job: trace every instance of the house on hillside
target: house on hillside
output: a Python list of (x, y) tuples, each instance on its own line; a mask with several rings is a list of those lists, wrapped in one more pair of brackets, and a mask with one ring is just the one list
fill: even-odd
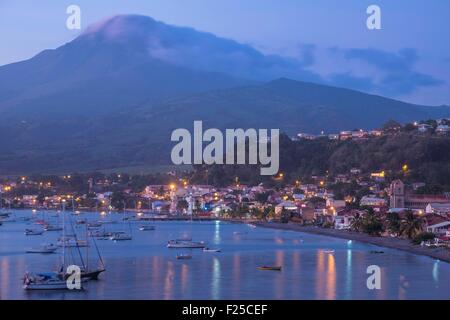
[(362, 211), (354, 209), (344, 209), (337, 212), (335, 217), (334, 218), (334, 228), (339, 230), (343, 230), (350, 229), (351, 225), (353, 221), (357, 215), (363, 215), (365, 211)]
[(372, 195), (370, 196), (363, 196), (360, 201), (360, 206), (379, 207), (377, 208), (386, 206), (386, 200), (382, 198), (376, 197)]
[(423, 133), (425, 133), (431, 131), (433, 128), (434, 127), (428, 124), (422, 123), (423, 124), (418, 124), (417, 127), (418, 132)]
[(438, 236), (440, 236), (447, 235), (450, 231), (450, 220), (441, 216), (433, 214), (432, 214), (425, 216), (426, 224), (426, 230), (427, 232), (431, 232)]
[(449, 125), (438, 125), (436, 129), (436, 133), (439, 134), (444, 135), (450, 133), (450, 129)]
[(450, 214), (450, 203), (430, 203), (426, 206), (425, 211), (426, 213), (430, 214), (432, 213), (444, 216)]
[(275, 208), (275, 214), (278, 216), (280, 216), (283, 210), (286, 210), (292, 212), (298, 212), (298, 208), (296, 204), (294, 202), (290, 201), (282, 201), (282, 202), (276, 205)]

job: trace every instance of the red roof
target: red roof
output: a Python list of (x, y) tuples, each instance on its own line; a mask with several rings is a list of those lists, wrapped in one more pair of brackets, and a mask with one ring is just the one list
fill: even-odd
[(426, 222), (428, 226), (433, 225), (435, 225), (443, 222), (450, 221), (444, 217), (441, 216), (436, 214), (427, 214), (425, 217)]

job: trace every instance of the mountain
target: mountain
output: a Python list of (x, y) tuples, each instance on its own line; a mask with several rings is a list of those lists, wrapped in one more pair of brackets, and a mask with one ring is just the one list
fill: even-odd
[(283, 78), (267, 81), (282, 76), (310, 78), (303, 70), (301, 63), (280, 57), (263, 55), (251, 47), (191, 29), (171, 26), (143, 16), (127, 15), (109, 18), (90, 27), (76, 39), (56, 49), (44, 51), (29, 60), (0, 67), (0, 174), (39, 172), (54, 172), (101, 169), (167, 163), (170, 156), (170, 133), (177, 128), (192, 128), (193, 120), (204, 120), (204, 127), (229, 128), (278, 128), (291, 135), (301, 132), (334, 132), (345, 129), (378, 127), (391, 118), (402, 122), (446, 116), (450, 116), (450, 107), (432, 107), (415, 105), (351, 90)]
[(136, 108), (136, 112), (149, 121), (153, 121), (158, 117), (169, 119), (174, 128), (191, 124), (195, 120), (200, 119), (209, 126), (223, 129), (236, 127), (251, 128), (278, 128), (291, 135), (296, 135), (299, 131), (318, 134), (322, 131), (329, 133), (358, 128), (372, 129), (379, 127), (392, 118), (403, 123), (421, 119), (439, 118), (450, 115), (450, 106), (435, 107), (415, 105), (391, 99), (352, 90), (281, 78), (264, 84), (211, 91), (205, 93), (167, 100), (161, 104), (151, 105), (146, 105)]
[(29, 60), (0, 67), (0, 115), (4, 118), (16, 118), (19, 114), (24, 120), (33, 119), (41, 116), (58, 118), (77, 115), (86, 116), (100, 115), (116, 111), (120, 108), (159, 100), (168, 97), (248, 84), (253, 82), (218, 72), (191, 68), (164, 60), (158, 57), (162, 49), (149, 46), (153, 42), (171, 41), (168, 37), (159, 39), (157, 35), (159, 29), (163, 29), (167, 35), (180, 33), (184, 28), (171, 27), (147, 17), (130, 15), (113, 17), (101, 23), (92, 26), (76, 39), (54, 50), (45, 50)]

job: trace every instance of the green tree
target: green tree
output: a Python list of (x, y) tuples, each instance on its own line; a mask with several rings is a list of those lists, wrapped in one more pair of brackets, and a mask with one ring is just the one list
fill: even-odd
[(187, 210), (189, 206), (189, 203), (184, 199), (182, 199), (177, 202), (177, 210), (181, 211), (183, 210)]
[(350, 228), (352, 231), (361, 232), (363, 227), (363, 218), (360, 213), (356, 213), (350, 225)]
[(126, 198), (123, 192), (119, 191), (114, 191), (111, 197), (111, 204), (115, 209), (120, 210), (124, 210)]
[(420, 233), (423, 229), (423, 219), (414, 215), (413, 211), (409, 210), (407, 210), (404, 217), (401, 222), (400, 234), (407, 237), (408, 239), (412, 239)]
[(363, 218), (362, 227), (363, 232), (364, 232), (370, 235), (376, 235), (378, 236), (383, 232), (384, 228), (383, 224), (380, 219), (378, 215), (374, 212), (372, 208), (370, 208)]
[(387, 228), (390, 233), (396, 235), (397, 237), (400, 233), (401, 227), (401, 219), (398, 213), (396, 212), (390, 212), (392, 213), (388, 213), (386, 220), (387, 224)]

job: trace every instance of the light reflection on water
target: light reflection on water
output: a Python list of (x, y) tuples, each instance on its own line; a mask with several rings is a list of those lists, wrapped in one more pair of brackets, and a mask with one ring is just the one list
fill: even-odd
[[(46, 242), (56, 242), (58, 232), (47, 232), (43, 236), (27, 237), (23, 234), (24, 229), (31, 226), (23, 222), (4, 224), (0, 229), (0, 299), (7, 299), (450, 299), (450, 264), (400, 251), (383, 248), (384, 254), (370, 254), (376, 247), (356, 242), (286, 231), (258, 228), (252, 229), (245, 225), (213, 222), (156, 222), (156, 231), (138, 232), (139, 223), (132, 223), (133, 240), (121, 242), (97, 241), (105, 262), (107, 270), (98, 282), (88, 282), (86, 292), (25, 292), (22, 288), (22, 278), (25, 271), (49, 271), (58, 269), (59, 254), (43, 255), (24, 254), (27, 248)], [(223, 249), (221, 253), (204, 253), (199, 250), (190, 250), (192, 260), (176, 260), (176, 254), (183, 251), (167, 249), (166, 244), (169, 239), (192, 236), (193, 240), (206, 241), (210, 247)], [(367, 266), (380, 265), (382, 276), (382, 290), (367, 290)], [(284, 267), (281, 272), (255, 270), (259, 265), (279, 265)], [(128, 223), (118, 223), (105, 226), (108, 231), (128, 230)], [(96, 222), (100, 217), (94, 214), (80, 214)], [(120, 220), (122, 216), (113, 214), (101, 219)], [(31, 212), (22, 211), (16, 216), (31, 215)], [(81, 235), (84, 227), (76, 226)], [(323, 251), (331, 249), (336, 250), (333, 254)], [(95, 257), (90, 255), (89, 261), (95, 261)], [(88, 252), (92, 255), (94, 250)]]

